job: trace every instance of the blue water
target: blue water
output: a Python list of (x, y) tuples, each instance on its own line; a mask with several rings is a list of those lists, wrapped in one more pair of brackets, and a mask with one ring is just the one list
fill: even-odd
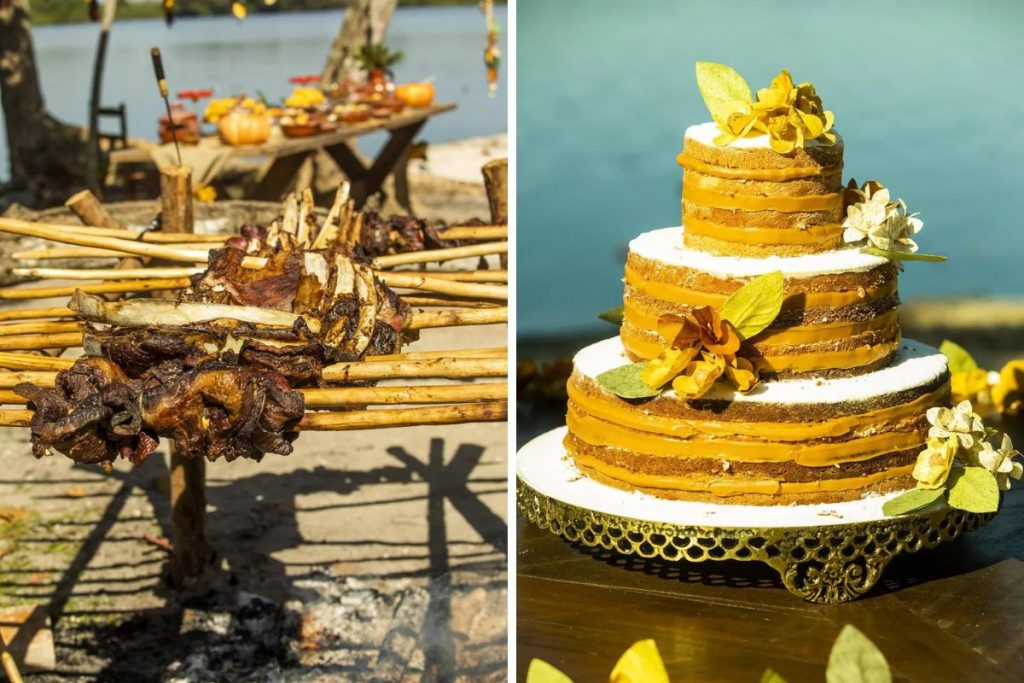
[(938, 0), (831, 2), (558, 0), (543, 2), (525, 0), (517, 5), (518, 335), (525, 336), (612, 330), (595, 315), (620, 303), (625, 243), (639, 231), (679, 224), (680, 169), (675, 162), (685, 126), (710, 119), (694, 83), (693, 65), (696, 60), (719, 61), (735, 67), (755, 89), (766, 85), (780, 68), (788, 68), (797, 81), (813, 81), (846, 141), (846, 177), (880, 179), (926, 223), (918, 241), (923, 251), (949, 255), (946, 264), (908, 263), (900, 284), (903, 299), (963, 295), (1024, 296), (1024, 192), (1021, 187), (1024, 164), (1024, 51), (1021, 40), (1024, 3), (1012, 0), (973, 3)]
[[(156, 138), (156, 121), (164, 109), (156, 89), (148, 50), (155, 45), (162, 49), (171, 92), (213, 86), (220, 96), (262, 90), (270, 100), (278, 101), (291, 91), (290, 76), (319, 72), (342, 21), (343, 10), (254, 16), (240, 23), (229, 17), (178, 20), (169, 30), (161, 20), (135, 20), (115, 22), (109, 44), (102, 102), (127, 104), (129, 136)], [(475, 6), (398, 8), (388, 33), (387, 44), (405, 52), (406, 59), (394, 68), (397, 81), (436, 77), (437, 100), (457, 102), (458, 110), (430, 120), (419, 136), (432, 142), (503, 132), (507, 127), (507, 94), (504, 76), (496, 98), (487, 98), (483, 55), (485, 36), (483, 16)], [(86, 121), (92, 67), (99, 29), (95, 23), (34, 27), (33, 35), (46, 104), (56, 116), (79, 125)], [(9, 178), (6, 137), (0, 121), (0, 175)], [(506, 26), (506, 7), (495, 7), (496, 19)], [(379, 144), (383, 134), (367, 140), (364, 150)]]

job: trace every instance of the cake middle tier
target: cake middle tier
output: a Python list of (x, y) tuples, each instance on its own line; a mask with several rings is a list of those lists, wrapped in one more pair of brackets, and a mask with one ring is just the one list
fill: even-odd
[(741, 351), (765, 376), (784, 378), (806, 375), (830, 377), (859, 374), (885, 366), (899, 346), (897, 269), (889, 260), (849, 249), (790, 257), (751, 258), (716, 256), (684, 246), (679, 226), (644, 233), (630, 243), (625, 272), (624, 318), (620, 333), (625, 350), (633, 361), (656, 358), (664, 345), (656, 330), (659, 316), (670, 313), (681, 314), (692, 308), (710, 305), (718, 310), (732, 293), (758, 276), (780, 270), (785, 278), (785, 297), (781, 313), (767, 330), (747, 341)]

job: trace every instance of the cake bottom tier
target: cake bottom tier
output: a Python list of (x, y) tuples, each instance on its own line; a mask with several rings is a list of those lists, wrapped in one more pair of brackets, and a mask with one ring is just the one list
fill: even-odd
[(577, 354), (569, 384), (566, 448), (583, 474), (618, 488), (639, 490), (663, 498), (760, 505), (837, 502), (856, 499), (872, 493), (913, 488), (912, 468), (927, 438), (927, 408), (950, 404), (949, 376), (944, 356), (933, 348), (905, 339), (888, 367), (862, 375), (834, 379), (814, 378), (764, 382), (751, 393), (739, 395), (720, 384), (699, 401), (683, 401), (670, 391), (650, 400), (626, 401), (604, 390), (595, 378), (601, 373), (630, 362), (618, 337), (589, 346)]

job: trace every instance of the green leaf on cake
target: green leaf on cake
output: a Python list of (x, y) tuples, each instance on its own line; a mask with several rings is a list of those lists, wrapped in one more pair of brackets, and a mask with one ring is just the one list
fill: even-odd
[(946, 356), (948, 363), (948, 367), (951, 373), (968, 372), (979, 368), (977, 363), (971, 354), (963, 347), (950, 340), (944, 340), (940, 346), (939, 351)]
[(918, 488), (908, 491), (903, 494), (884, 503), (882, 509), (883, 513), (888, 516), (894, 516), (913, 512), (925, 508), (944, 496), (947, 491), (942, 487), (934, 489), (922, 489)]
[(707, 62), (696, 62), (696, 80), (703, 99), (714, 121), (725, 129), (729, 116), (734, 113), (745, 111), (752, 101), (752, 93), (749, 86), (740, 74), (730, 67), (722, 64)]
[(573, 681), (565, 674), (550, 664), (541, 659), (533, 659), (529, 666), (526, 677), (526, 683), (573, 683)]
[(915, 252), (906, 252), (902, 251), (881, 249), (874, 247), (864, 247), (863, 252), (868, 254), (885, 258), (892, 260), (903, 261), (907, 260), (912, 261), (943, 262), (947, 260), (946, 256), (927, 254)]
[(890, 669), (884, 654), (874, 645), (870, 639), (854, 626), (847, 624), (842, 630), (831, 651), (826, 672), (826, 683), (891, 683), (892, 679)]
[(602, 373), (596, 376), (597, 382), (606, 390), (622, 398), (629, 399), (638, 399), (654, 397), (660, 393), (661, 389), (653, 389), (642, 380), (640, 375), (648, 363), (644, 361), (622, 366)]
[(780, 312), (784, 296), (784, 278), (779, 270), (756, 278), (732, 294), (723, 305), (720, 315), (731, 323), (743, 339), (748, 339), (758, 334), (770, 325)]
[(608, 322), (615, 324), (620, 324), (623, 322), (624, 314), (624, 308), (621, 306), (606, 310), (598, 315), (599, 318)]
[(787, 683), (785, 679), (780, 674), (769, 668), (762, 675), (759, 683)]
[(973, 466), (972, 467), (956, 468), (951, 471), (947, 485), (949, 490), (949, 506), (968, 512), (977, 513), (997, 512), (1000, 499), (998, 483), (994, 475), (983, 467)]

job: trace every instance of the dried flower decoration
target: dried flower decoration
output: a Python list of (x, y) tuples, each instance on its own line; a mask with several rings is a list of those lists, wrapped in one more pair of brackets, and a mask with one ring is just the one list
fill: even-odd
[(701, 398), (723, 377), (736, 391), (749, 392), (759, 384), (758, 369), (747, 359), (737, 355), (744, 341), (759, 334), (773, 322), (781, 309), (784, 293), (784, 279), (781, 272), (773, 272), (754, 279), (732, 294), (719, 310), (706, 306), (692, 308), (681, 315), (665, 314), (658, 318), (658, 332), (663, 344), (660, 354), (655, 359), (618, 367), (598, 375), (596, 379), (602, 387), (620, 397), (628, 399), (643, 399), (657, 396), (669, 382), (678, 397), (688, 400)]
[(895, 260), (945, 261), (947, 257), (917, 253), (919, 247), (911, 237), (921, 231), (923, 224), (916, 213), (908, 215), (906, 205), (902, 199), (893, 200), (888, 189), (878, 181), (869, 181), (858, 188), (856, 181), (851, 179), (846, 190), (846, 207), (847, 215), (842, 225), (844, 229), (843, 240), (850, 244), (862, 244), (864, 252)]
[(1024, 474), (1024, 465), (1014, 459), (1021, 454), (1015, 449), (1008, 435), (1003, 433), (998, 447), (988, 439), (1000, 435), (996, 430), (986, 427), (969, 400), (959, 402), (954, 408), (931, 408), (925, 415), (931, 424), (925, 449), (918, 456), (912, 475), (917, 482), (916, 488), (886, 502), (883, 506), (883, 512), (888, 515), (904, 514), (923, 509), (943, 499), (951, 507), (973, 513), (989, 513), (998, 511), (1001, 491), (1009, 490), (1012, 480), (1020, 480)]
[(722, 132), (713, 141), (724, 147), (739, 138), (768, 134), (770, 147), (777, 152), (787, 154), (813, 140), (829, 145), (836, 143), (836, 135), (832, 130), (835, 115), (825, 109), (812, 84), (806, 82), (795, 85), (788, 71), (784, 70), (773, 79), (769, 87), (759, 90), (755, 101), (746, 82), (735, 70), (725, 65), (707, 62), (698, 62), (695, 67), (698, 86), (710, 113)]

